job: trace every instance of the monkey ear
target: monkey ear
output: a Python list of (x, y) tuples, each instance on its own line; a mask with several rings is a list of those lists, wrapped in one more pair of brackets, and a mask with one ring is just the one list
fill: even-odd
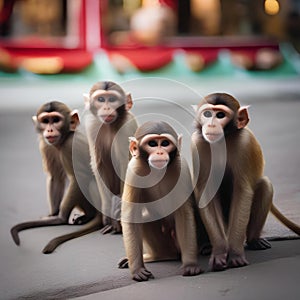
[(130, 152), (133, 157), (137, 157), (139, 153), (138, 146), (138, 142), (136, 138), (134, 137), (129, 137), (129, 150)]
[(130, 93), (128, 93), (127, 95), (126, 93), (126, 98), (125, 109), (128, 111), (132, 108), (133, 104), (132, 98)]
[(37, 117), (35, 114), (33, 117), (32, 115), (32, 120), (35, 126), (36, 126), (38, 122), (37, 121)]
[(178, 140), (177, 144), (178, 142), (177, 148), (180, 153), (182, 146), (182, 142), (183, 136), (184, 135), (180, 134), (178, 136)]
[(84, 101), (84, 105), (85, 109), (89, 109), (90, 107), (90, 98), (88, 93), (83, 93)]
[(193, 107), (194, 112), (197, 112), (198, 108), (198, 105), (191, 105), (192, 109)]
[(71, 118), (70, 125), (70, 131), (75, 131), (76, 128), (80, 123), (78, 112), (77, 110), (73, 110), (70, 114), (70, 120)]
[(248, 123), (249, 122), (248, 109), (249, 106), (242, 106), (244, 107), (240, 107), (238, 111), (237, 126), (238, 129), (241, 129), (245, 127)]

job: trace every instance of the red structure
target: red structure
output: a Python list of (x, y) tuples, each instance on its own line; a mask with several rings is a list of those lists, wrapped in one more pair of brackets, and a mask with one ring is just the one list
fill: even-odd
[[(60, 6), (62, 18), (54, 21), (58, 23), (61, 19), (64, 24), (65, 34), (58, 37), (54, 36), (48, 38), (43, 35), (24, 35), (20, 37), (13, 35), (9, 29), (5, 33), (5, 28), (9, 27), (14, 19), (15, 8), (20, 9), (22, 0), (4, 0), (0, 13), (1, 35), (0, 40), (0, 69), (7, 71), (15, 71), (21, 68), (37, 74), (53, 74), (71, 72), (80, 72), (93, 62), (94, 53), (101, 49), (105, 51), (116, 69), (121, 72), (126, 72), (126, 67), (132, 67), (142, 72), (154, 71), (167, 65), (173, 61), (174, 53), (180, 50), (186, 56), (186, 66), (197, 73), (217, 60), (220, 49), (227, 49), (231, 52), (233, 63), (247, 69), (260, 69), (258, 56), (272, 55), (274, 63), (269, 65), (270, 69), (281, 61), (278, 49), (278, 43), (266, 38), (248, 37), (239, 38), (217, 37), (203, 37), (173, 36), (166, 42), (155, 45), (147, 45), (130, 41), (121, 45), (114, 45), (109, 42), (107, 29), (104, 24), (105, 16), (109, 13), (108, 0), (68, 0), (51, 2)], [(45, 30), (54, 22), (49, 16), (49, 21), (42, 24), (26, 21), (30, 24), (34, 24), (40, 30)], [(33, 20), (39, 16), (35, 14)], [(261, 55), (262, 49), (265, 52)]]

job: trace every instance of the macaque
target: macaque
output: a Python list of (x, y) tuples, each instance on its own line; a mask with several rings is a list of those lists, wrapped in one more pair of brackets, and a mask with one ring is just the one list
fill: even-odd
[(109, 232), (118, 233), (122, 231), (120, 222), (121, 200), (127, 166), (129, 161), (128, 138), (133, 135), (137, 127), (136, 119), (129, 111), (133, 105), (130, 93), (126, 94), (120, 86), (113, 82), (107, 81), (94, 83), (88, 95), (85, 95), (85, 101), (88, 113), (85, 119), (85, 123), (91, 158), (91, 165), (96, 179), (101, 201), (101, 211), (103, 215), (103, 220), (104, 228), (100, 231), (104, 234)]
[[(63, 103), (56, 101), (52, 101), (41, 106), (33, 118), (37, 132), (39, 136), (39, 145), (44, 167), (47, 174), (47, 185), (48, 197), (50, 204), (50, 216), (38, 220), (21, 223), (14, 226), (11, 230), (11, 234), (15, 243), (19, 246), (20, 242), (18, 233), (23, 230), (38, 227), (56, 225), (64, 225), (69, 223), (69, 219), (73, 209), (76, 207), (84, 213), (74, 220), (74, 224), (78, 225), (86, 223), (80, 230), (55, 238), (48, 243), (43, 250), (44, 254), (52, 253), (60, 244), (71, 239), (93, 232), (102, 227), (102, 217), (92, 203), (100, 200), (98, 192), (96, 188), (96, 182), (89, 164), (89, 148), (84, 136), (77, 131), (77, 127), (79, 124), (79, 117), (77, 111), (72, 111)], [(81, 165), (81, 169), (76, 171), (81, 175), (76, 177), (73, 161), (73, 147), (75, 147), (77, 155), (76, 159), (80, 158), (80, 163), (77, 161), (77, 168)], [(86, 187), (85, 191), (80, 189), (78, 181), (81, 180), (81, 185)], [(67, 178), (68, 180), (68, 185), (65, 192), (65, 184)], [(74, 139), (75, 133), (76, 129), (76, 140)]]
[(299, 226), (286, 219), (276, 208), (272, 202), (273, 194), (273, 188), (269, 179), (263, 175), (264, 169), (264, 161), (261, 148), (253, 133), (246, 126), (249, 120), (247, 107), (241, 107), (238, 101), (230, 95), (223, 93), (215, 93), (207, 96), (197, 105), (195, 121), (196, 129), (192, 136), (193, 170), (195, 185), (195, 196), (199, 206), (201, 218), (206, 228), (212, 247), (212, 251), (209, 264), (212, 270), (216, 271), (223, 270), (229, 267), (240, 267), (248, 265), (244, 250), (245, 242), (248, 249), (261, 250), (272, 247), (268, 241), (260, 237), (261, 232), (266, 220), (267, 215), (270, 210), (279, 220), (296, 233), (300, 234)]
[(130, 141), (129, 147), (132, 157), (128, 165), (122, 201), (121, 216), (123, 232), (123, 238), (127, 257), (119, 262), (119, 268), (129, 267), (133, 280), (144, 281), (153, 278), (153, 274), (145, 267), (144, 262), (181, 259), (183, 264), (182, 275), (187, 276), (199, 275), (202, 271), (197, 260), (197, 246), (195, 217), (193, 209), (195, 202), (191, 178), (187, 163), (180, 155), (181, 138), (168, 123), (164, 122), (149, 121), (140, 126)]

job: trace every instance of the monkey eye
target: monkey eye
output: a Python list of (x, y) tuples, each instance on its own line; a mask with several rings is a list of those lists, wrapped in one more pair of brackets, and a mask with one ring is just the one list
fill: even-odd
[(224, 118), (226, 115), (224, 112), (218, 112), (216, 115), (217, 118), (220, 119)]
[(171, 144), (170, 143), (168, 140), (164, 140), (161, 142), (161, 146), (166, 147)]
[(97, 98), (98, 102), (105, 102), (105, 98), (101, 96)]
[(113, 103), (114, 102), (118, 99), (115, 97), (110, 97), (109, 100), (109, 102)]
[(49, 122), (49, 119), (47, 118), (43, 118), (45, 119), (42, 119), (41, 123), (46, 124), (50, 123)]
[(60, 122), (60, 117), (53, 117), (53, 123), (57, 123)]
[(212, 112), (210, 111), (204, 111), (203, 115), (205, 116), (203, 117), (210, 118), (212, 117)]
[(150, 140), (148, 143), (149, 146), (152, 147), (157, 147), (158, 145), (156, 141), (154, 140)]

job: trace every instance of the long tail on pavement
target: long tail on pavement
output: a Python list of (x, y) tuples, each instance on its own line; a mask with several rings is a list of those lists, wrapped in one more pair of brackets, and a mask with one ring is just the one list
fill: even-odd
[(272, 214), (287, 227), (298, 235), (300, 235), (300, 226), (297, 224), (293, 222), (286, 217), (278, 210), (276, 206), (272, 203), (271, 210)]

